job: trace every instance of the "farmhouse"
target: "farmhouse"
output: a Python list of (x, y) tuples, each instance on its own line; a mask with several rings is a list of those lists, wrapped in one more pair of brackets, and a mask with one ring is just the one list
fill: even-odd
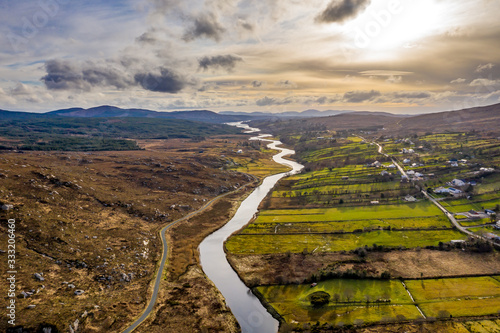
[(437, 194), (442, 194), (449, 193), (449, 189), (447, 188), (441, 187), (439, 187), (433, 190), (433, 192)]
[(471, 219), (478, 219), (480, 218), (480, 214), (477, 211), (471, 210), (467, 212), (467, 216)]
[(404, 159), (403, 162), (404, 164), (408, 164), (412, 161), (409, 159)]
[(463, 194), (463, 191), (462, 190), (450, 187), (451, 188), (448, 188), (449, 193), (455, 196), (459, 196)]
[(374, 205), (378, 205), (379, 203), (379, 201), (371, 201), (371, 204)]
[(466, 185), (467, 184), (463, 181), (458, 179), (454, 179), (449, 183), (453, 186), (461, 187)]
[(381, 172), (382, 177), (383, 176), (389, 176), (390, 174), (388, 171), (384, 170)]
[(417, 202), (417, 199), (414, 197), (410, 195), (407, 195), (404, 199), (405, 201), (410, 202)]

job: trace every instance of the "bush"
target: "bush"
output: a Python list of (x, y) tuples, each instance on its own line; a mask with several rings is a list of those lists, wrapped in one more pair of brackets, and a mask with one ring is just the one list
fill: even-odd
[(327, 293), (323, 291), (319, 291), (309, 295), (309, 299), (311, 303), (314, 307), (321, 307), (328, 304), (330, 299), (330, 295)]

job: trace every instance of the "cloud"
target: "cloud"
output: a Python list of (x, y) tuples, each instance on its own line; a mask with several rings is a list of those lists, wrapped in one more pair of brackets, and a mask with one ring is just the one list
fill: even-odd
[(493, 80), (481, 78), (480, 79), (476, 79), (472, 81), (469, 85), (472, 87), (479, 87), (483, 86), (486, 87), (490, 87), (500, 85), (500, 80)]
[(392, 75), (387, 79), (384, 81), (391, 84), (396, 84), (401, 83), (403, 79), (402, 76), (394, 76)]
[(202, 37), (212, 39), (218, 42), (222, 39), (222, 34), (226, 31), (224, 27), (221, 26), (216, 17), (213, 13), (208, 13), (206, 14), (202, 14), (195, 18), (194, 17), (193, 26), (186, 31), (183, 37), (184, 40), (188, 42)]
[(49, 90), (80, 90), (89, 91), (92, 87), (99, 86), (103, 87), (108, 86), (114, 87), (120, 89), (126, 88), (133, 84), (132, 80), (126, 73), (107, 62), (101, 64), (97, 64), (93, 62), (87, 62), (80, 66), (73, 64), (68, 61), (58, 60), (48, 60), (45, 64), (46, 75), (41, 78), (42, 81)]
[(239, 20), (238, 18), (238, 23), (240, 27), (241, 27), (245, 30), (249, 31), (253, 31), (254, 30), (254, 26), (252, 24), (245, 20), (240, 18)]
[(232, 71), (238, 62), (244, 61), (241, 57), (230, 55), (218, 55), (213, 57), (206, 56), (198, 60), (199, 64), (199, 68), (207, 70), (211, 67), (217, 69), (222, 68), (228, 71)]
[(14, 96), (25, 95), (31, 95), (35, 93), (34, 88), (31, 86), (26, 85), (22, 83), (18, 83), (16, 86), (10, 89), (9, 90), (9, 94)]
[(295, 101), (293, 98), (289, 97), (283, 99), (271, 98), (267, 97), (269, 96), (265, 96), (265, 97), (260, 99), (256, 101), (256, 104), (259, 106), (263, 106), (280, 105), (284, 105), (294, 103)]
[(452, 84), (461, 84), (467, 81), (465, 80), (467, 79), (462, 78), (458, 78), (449, 82)]
[(264, 84), (265, 86), (265, 82), (256, 80), (253, 80), (255, 81), (251, 81), (253, 82), (251, 83), (254, 88), (258, 88), (263, 86)]
[(159, 92), (172, 93), (176, 93), (182, 90), (187, 84), (187, 80), (183, 77), (166, 68), (160, 68), (160, 73), (154, 73), (150, 72), (146, 73), (139, 73), (135, 74), (134, 78), (136, 83), (140, 85), (145, 89), (150, 91)]
[(484, 71), (492, 69), (495, 65), (491, 63), (489, 63), (484, 65), (480, 65), (476, 68), (475, 72), (478, 73), (484, 72)]
[(371, 0), (332, 0), (325, 10), (316, 17), (316, 21), (320, 23), (341, 23), (347, 20), (356, 16), (370, 4)]
[(370, 90), (372, 91), (354, 91), (346, 92), (344, 95), (343, 100), (349, 103), (359, 103), (367, 101), (372, 100), (376, 97), (382, 96), (380, 92), (375, 90)]
[(137, 43), (151, 44), (155, 44), (158, 40), (154, 35), (154, 31), (151, 31), (151, 30), (144, 33), (135, 39)]
[(411, 92), (398, 92), (394, 93), (394, 97), (400, 99), (424, 99), (429, 98), (432, 96), (431, 93), (424, 91), (417, 91), (413, 92), (409, 91)]
[(275, 84), (277, 87), (289, 89), (297, 88), (297, 84), (292, 81), (288, 80), (281, 80)]
[(137, 71), (129, 73), (126, 68), (120, 67), (115, 63), (108, 61), (98, 64), (91, 62), (86, 62), (82, 64), (75, 64), (68, 61), (56, 60), (50, 60), (45, 63), (45, 67), (47, 74), (41, 78), (48, 90), (77, 90), (90, 91), (96, 87), (113, 87), (119, 89), (124, 89), (139, 86), (150, 91), (172, 93), (177, 93), (190, 83), (188, 79), (181, 75), (171, 70), (161, 66), (156, 72), (148, 71)]

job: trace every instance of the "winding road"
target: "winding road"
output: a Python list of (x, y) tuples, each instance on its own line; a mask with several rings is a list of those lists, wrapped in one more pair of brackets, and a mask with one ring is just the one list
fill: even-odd
[[(183, 217), (170, 223), (161, 229), (160, 233), (162, 242), (163, 250), (161, 259), (160, 264), (155, 276), (153, 293), (147, 307), (144, 311), (139, 318), (138, 318), (127, 328), (122, 333), (127, 333), (132, 332), (143, 323), (146, 318), (150, 315), (153, 309), (156, 302), (165, 265), (168, 255), (168, 245), (166, 239), (166, 231), (175, 225), (196, 215), (204, 211), (213, 205), (213, 203), (226, 196), (242, 189), (246, 187), (252, 183), (249, 183), (242, 186), (235, 190), (221, 195), (214, 198), (208, 202), (202, 207), (198, 210), (194, 211)], [(255, 179), (257, 179), (253, 175), (248, 175)]]

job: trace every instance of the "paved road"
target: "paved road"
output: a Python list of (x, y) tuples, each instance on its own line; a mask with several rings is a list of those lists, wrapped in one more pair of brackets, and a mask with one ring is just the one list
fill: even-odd
[[(159, 268), (156, 274), (154, 285), (153, 293), (147, 307), (140, 317), (133, 322), (130, 326), (123, 331), (123, 333), (129, 333), (134, 331), (137, 327), (141, 325), (144, 320), (148, 317), (153, 309), (156, 302), (160, 285), (162, 278), (163, 271), (165, 267), (166, 260), (168, 256), (168, 246), (165, 233), (169, 229), (173, 226), (202, 212), (211, 207), (214, 202), (226, 196), (242, 189), (246, 187), (252, 183), (250, 183), (241, 187), (234, 191), (226, 193), (215, 198), (206, 203), (203, 207), (177, 220), (170, 223), (161, 229), (160, 233), (163, 247), (163, 250)], [(255, 181), (257, 178), (249, 174)]]
[[(451, 213), (444, 207), (431, 195), (425, 190), (421, 190), (422, 194), (439, 208), (448, 218), (451, 222), (459, 231), (468, 235), (474, 238), (483, 240), (495, 246), (499, 246), (495, 242), (491, 240), (474, 233), (461, 226), (452, 213)], [(379, 147), (378, 152), (391, 159), (394, 165), (398, 168), (401, 173), (409, 179), (407, 174), (398, 162), (391, 156), (383, 152), (383, 146), (376, 142), (373, 142)], [(360, 136), (358, 136), (367, 142), (369, 142)]]

